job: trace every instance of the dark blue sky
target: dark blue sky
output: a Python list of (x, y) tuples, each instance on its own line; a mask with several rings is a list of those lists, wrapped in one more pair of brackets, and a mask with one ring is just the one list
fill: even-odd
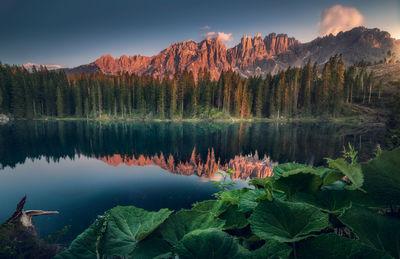
[(212, 0), (160, 0), (156, 1), (120, 0), (109, 1), (99, 0), (0, 0), (0, 62), (12, 64), (22, 64), (28, 62), (43, 64), (57, 64), (68, 67), (91, 62), (103, 54), (109, 53), (114, 56), (139, 54), (154, 55), (174, 42), (192, 39), (199, 42), (202, 38), (201, 34), (207, 33), (200, 28), (208, 25), (212, 32), (232, 33), (233, 42), (226, 42), (228, 47), (235, 45), (243, 34), (252, 35), (260, 33), (264, 36), (271, 32), (283, 32), (304, 42), (310, 41), (319, 35), (318, 23), (323, 9), (339, 4), (357, 9), (364, 17), (363, 24), (368, 27), (377, 27), (388, 31), (395, 37), (400, 38), (400, 0), (390, 0), (316, 1), (302, 1), (276, 0), (272, 1), (250, 0), (234, 0), (230, 1)]

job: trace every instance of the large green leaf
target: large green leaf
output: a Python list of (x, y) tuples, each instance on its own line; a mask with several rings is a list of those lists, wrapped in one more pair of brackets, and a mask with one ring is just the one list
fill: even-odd
[(344, 175), (340, 172), (332, 170), (330, 170), (330, 171), (323, 175), (323, 187), (332, 185), (334, 183), (342, 179)]
[(351, 206), (352, 202), (350, 194), (355, 191), (342, 190), (344, 191), (330, 190), (319, 190), (315, 196), (305, 193), (298, 193), (291, 197), (290, 200), (296, 202), (303, 202), (317, 207), (325, 211), (333, 213), (341, 213), (345, 209)]
[(107, 224), (105, 217), (101, 216), (87, 229), (82, 233), (73, 241), (68, 249), (61, 253), (55, 256), (56, 259), (77, 259), (75, 258), (82, 259), (95, 259), (102, 256), (101, 252), (99, 248), (99, 242), (102, 237), (105, 228), (105, 224)]
[(212, 228), (217, 228), (221, 229), (225, 226), (225, 221), (214, 216), (216, 215), (209, 212), (204, 212), (196, 210), (181, 210), (176, 213), (172, 215), (161, 225), (159, 229), (164, 239), (172, 245), (176, 245), (184, 236), (192, 231), (197, 230)]
[(267, 198), (264, 189), (257, 189), (259, 188), (252, 190), (248, 191), (240, 196), (238, 200), (238, 206), (240, 211), (243, 212), (248, 212), (253, 210), (257, 205), (259, 200), (265, 199)]
[(319, 231), (329, 226), (328, 215), (320, 211), (320, 210), (313, 206), (303, 203), (286, 202), (275, 199), (271, 202), (266, 200), (261, 201), (254, 211), (249, 220), (253, 233), (264, 239), (273, 239), (282, 242), (294, 242), (305, 238), (311, 235), (315, 231)]
[(239, 197), (243, 195), (245, 193), (251, 190), (251, 189), (246, 188), (242, 188), (240, 189), (236, 189), (228, 191), (225, 191), (221, 193), (220, 198), (223, 201), (228, 201), (234, 204), (238, 204)]
[(361, 167), (364, 174), (365, 180), (363, 188), (365, 189), (372, 199), (384, 206), (388, 207), (391, 205), (400, 205), (400, 147), (391, 151), (383, 151), (377, 158), (373, 159), (366, 163), (362, 163)]
[(251, 258), (258, 259), (258, 258), (271, 259), (284, 259), (289, 258), (290, 255), (292, 251), (292, 248), (285, 244), (274, 240), (267, 240), (265, 244), (260, 248), (251, 252)]
[(247, 218), (243, 212), (240, 212), (237, 205), (232, 204), (224, 213), (220, 215), (221, 219), (225, 220), (225, 224), (223, 228), (224, 229), (240, 229), (246, 227), (248, 224)]
[(238, 244), (236, 240), (231, 236), (224, 232), (218, 229), (213, 228), (209, 229), (196, 230), (191, 232), (185, 235), (181, 241), (176, 245), (175, 251), (178, 255), (180, 259), (184, 259), (188, 258), (193, 259), (199, 258), (198, 259), (208, 258), (210, 259), (231, 258), (249, 258), (249, 252)]
[[(273, 184), (275, 181), (276, 180), (272, 177), (266, 177), (264, 178), (254, 178), (249, 181), (249, 185), (251, 185), (255, 186), (256, 190), (264, 189), (264, 193), (262, 199), (265, 199), (272, 200), (273, 196)], [(245, 194), (240, 197), (247, 195)], [(252, 194), (249, 195), (253, 196)]]
[(157, 212), (151, 212), (131, 206), (118, 206), (106, 212), (105, 214), (108, 219), (108, 224), (101, 243), (103, 253), (108, 256), (117, 255), (124, 256), (132, 252), (135, 248), (137, 243), (146, 237), (168, 218), (168, 216), (173, 212), (167, 209), (162, 209)]
[(263, 178), (253, 178), (249, 181), (249, 185), (253, 185), (254, 186), (257, 188), (265, 188), (272, 184), (273, 183), (275, 179), (272, 177), (267, 177)]
[(226, 211), (232, 204), (233, 203), (225, 201), (219, 200), (209, 200), (205, 201), (193, 204), (193, 206), (192, 210), (198, 211), (201, 212), (208, 212), (212, 214), (216, 217), (217, 217)]
[(301, 164), (289, 163), (281, 164), (274, 168), (274, 173), (275, 181), (272, 182), (273, 188), (285, 192), (288, 197), (298, 192), (302, 192), (307, 193), (314, 194), (322, 187), (328, 186), (341, 179), (344, 175), (337, 171), (329, 168), (321, 167), (314, 167), (306, 165)]
[(347, 176), (350, 181), (351, 181), (352, 185), (348, 186), (345, 187), (348, 189), (353, 190), (357, 189), (361, 190), (361, 188), (363, 185), (364, 181), (364, 177), (361, 168), (360, 164), (352, 164), (348, 163), (345, 159), (342, 158), (334, 160), (330, 159), (326, 159), (330, 167), (338, 170), (346, 176)]
[(355, 233), (361, 242), (381, 250), (385, 250), (390, 252), (392, 256), (400, 258), (400, 219), (392, 217), (380, 215), (373, 211), (357, 205), (353, 205), (350, 209), (347, 210), (338, 218)]
[(285, 164), (280, 164), (274, 167), (273, 170), (273, 175), (274, 179), (279, 179), (283, 173), (284, 174), (285, 172), (294, 171), (304, 171), (306, 167), (308, 169), (311, 167), (308, 165), (293, 163), (283, 163)]
[(150, 236), (141, 241), (137, 243), (137, 245), (133, 251), (129, 254), (130, 258), (141, 259), (167, 258), (172, 258), (172, 251), (171, 253), (172, 247), (166, 241), (162, 239), (162, 237), (158, 234), (154, 236), (151, 234)]
[(314, 237), (309, 238), (298, 243), (296, 249), (297, 258), (322, 258), (326, 259), (351, 258), (369, 259), (382, 258), (391, 258), (385, 251), (377, 250), (373, 248), (367, 246), (355, 240), (339, 236), (333, 233), (325, 234)]
[(124, 256), (133, 253), (137, 246), (138, 242), (142, 240), (158, 227), (172, 212), (167, 209), (162, 209), (157, 212), (149, 212), (145, 210), (131, 206), (122, 207), (118, 206), (110, 210), (100, 217), (84, 232), (73, 241), (69, 248), (58, 256), (61, 258), (96, 258), (98, 257), (118, 255)]
[(283, 173), (279, 179), (275, 181), (273, 187), (278, 190), (285, 192), (288, 197), (293, 195), (298, 192), (301, 192), (313, 194), (319, 190), (322, 185), (322, 177), (316, 174), (312, 171), (307, 172), (298, 170), (294, 170), (287, 172)]

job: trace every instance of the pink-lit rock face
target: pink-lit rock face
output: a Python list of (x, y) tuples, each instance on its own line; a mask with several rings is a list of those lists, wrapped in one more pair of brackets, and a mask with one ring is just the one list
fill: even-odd
[(154, 56), (150, 57), (146, 57), (138, 55), (128, 57), (124, 55), (119, 58), (114, 58), (108, 54), (99, 58), (93, 63), (102, 73), (106, 74), (131, 73), (151, 75), (162, 78), (165, 74), (172, 75), (179, 71), (187, 70), (192, 71), (196, 80), (200, 69), (206, 68), (211, 74), (211, 79), (218, 79), (221, 71), (231, 69), (235, 67), (245, 68), (253, 64), (257, 60), (268, 59), (275, 55), (288, 51), (300, 42), (292, 38), (288, 38), (286, 34), (277, 34), (273, 33), (262, 39), (260, 34), (252, 38), (248, 36), (244, 36), (239, 44), (231, 49), (227, 49), (222, 40), (214, 38), (207, 39), (197, 43), (191, 40), (172, 44), (166, 49)]
[(158, 54), (151, 57), (136, 55), (128, 57), (124, 55), (118, 58), (114, 58), (110, 55), (106, 55), (87, 65), (83, 65), (66, 71), (72, 73), (93, 73), (100, 72), (106, 74), (116, 75), (120, 73), (125, 73), (143, 75), (149, 75), (162, 78), (166, 75), (171, 76), (177, 72), (186, 70), (192, 71), (196, 81), (200, 69), (205, 69), (211, 73), (211, 79), (218, 79), (222, 71), (231, 69), (239, 73), (243, 77), (256, 76), (265, 76), (269, 73), (275, 74), (291, 66), (301, 66), (310, 61), (319, 64), (325, 63), (330, 57), (336, 54), (342, 54), (345, 65), (351, 65), (362, 60), (372, 62), (377, 62), (385, 58), (388, 49), (400, 55), (400, 43), (391, 37), (389, 33), (375, 29), (368, 29), (364, 27), (357, 27), (349, 31), (340, 32), (335, 36), (331, 34), (321, 38), (317, 38), (307, 43), (301, 43), (297, 40), (284, 34), (278, 34), (272, 33), (263, 38), (259, 33), (255, 37), (243, 36), (239, 44), (228, 50), (220, 38), (209, 38), (200, 42), (195, 42), (191, 40), (172, 44)]
[(209, 150), (206, 158), (203, 162), (194, 148), (189, 162), (176, 161), (172, 155), (165, 157), (162, 153), (151, 157), (141, 155), (137, 157), (124, 157), (118, 154), (101, 158), (101, 160), (111, 166), (118, 166), (122, 164), (129, 166), (141, 166), (154, 165), (164, 169), (174, 174), (184, 175), (188, 176), (193, 174), (206, 179), (217, 179), (216, 172), (220, 170), (232, 169), (236, 173), (232, 175), (232, 179), (239, 179), (246, 180), (247, 178), (258, 177), (269, 177), (273, 175), (272, 173), (273, 167), (279, 164), (271, 161), (268, 156), (260, 160), (257, 154), (244, 156), (236, 156), (227, 163), (225, 164), (221, 164), (220, 160), (215, 158), (214, 151), (213, 149)]
[(258, 34), (254, 37), (246, 36), (242, 37), (241, 41), (238, 45), (233, 48), (228, 50), (228, 54), (230, 57), (230, 62), (232, 67), (238, 67), (242, 69), (246, 68), (255, 64), (256, 60), (264, 60), (271, 59), (275, 55), (289, 51), (296, 46), (300, 44), (300, 42), (294, 38), (290, 38), (285, 34), (278, 34), (272, 33), (262, 39), (260, 34)]

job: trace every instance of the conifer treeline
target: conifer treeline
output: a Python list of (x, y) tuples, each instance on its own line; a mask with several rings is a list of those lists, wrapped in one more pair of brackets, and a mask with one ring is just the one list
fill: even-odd
[(127, 73), (115, 76), (100, 74), (67, 75), (63, 72), (49, 71), (43, 68), (29, 72), (23, 67), (0, 65), (0, 112), (19, 118), (34, 118), (46, 116), (89, 118), (107, 116), (161, 118), (206, 118), (229, 115), (242, 118), (257, 117), (286, 117), (316, 115), (338, 116), (342, 113), (343, 103), (371, 103), (380, 97), (381, 83), (376, 84), (372, 72), (368, 73), (365, 67), (352, 66), (346, 69), (340, 56), (333, 56), (323, 67), (322, 74), (319, 74), (318, 66), (309, 62), (302, 68), (290, 68), (273, 76), (269, 75), (264, 79), (256, 76), (245, 80), (232, 71), (223, 71), (218, 81), (212, 81), (209, 72), (200, 69), (197, 84), (192, 72), (183, 71), (170, 78), (166, 76), (161, 80), (148, 76), (139, 76)]

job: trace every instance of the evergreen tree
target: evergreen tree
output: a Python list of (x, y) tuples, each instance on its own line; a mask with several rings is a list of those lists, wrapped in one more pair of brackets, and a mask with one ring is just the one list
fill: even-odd
[(263, 85), (264, 87), (263, 82), (260, 77), (259, 81), (258, 79), (257, 89), (255, 105), (255, 113), (256, 117), (262, 117), (263, 105)]
[(62, 117), (64, 116), (63, 109), (64, 111), (63, 102), (63, 98), (62, 91), (60, 87), (57, 87), (57, 94), (56, 98), (57, 108), (57, 115), (58, 117)]
[(176, 80), (173, 80), (171, 87), (170, 104), (169, 112), (169, 116), (172, 120), (176, 114), (177, 104), (177, 84)]

